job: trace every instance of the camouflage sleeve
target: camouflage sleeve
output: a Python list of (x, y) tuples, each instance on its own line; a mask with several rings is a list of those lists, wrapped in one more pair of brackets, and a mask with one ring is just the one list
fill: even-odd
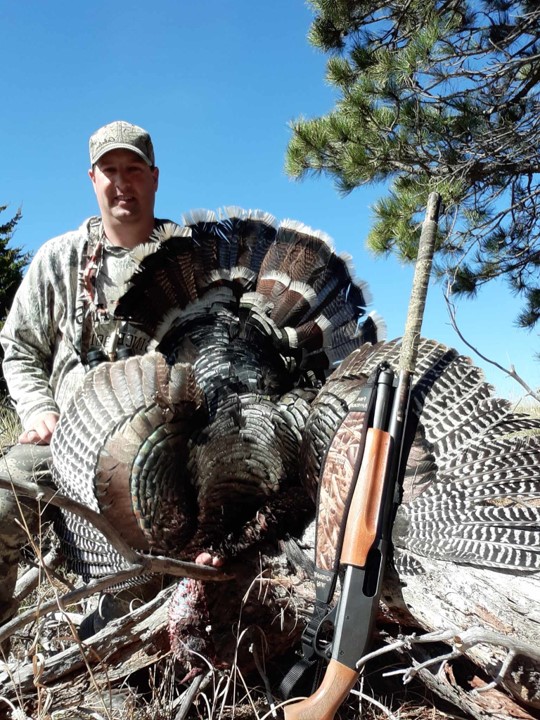
[(57, 238), (42, 246), (32, 261), (15, 296), (13, 304), (0, 335), (0, 341), (4, 350), (3, 370), (11, 398), (25, 430), (29, 428), (35, 416), (45, 412), (60, 412), (55, 397), (54, 384), (51, 380), (58, 346), (65, 334), (69, 334), (69, 315), (75, 300), (70, 300), (70, 294), (75, 298), (77, 291), (78, 268), (73, 243)]

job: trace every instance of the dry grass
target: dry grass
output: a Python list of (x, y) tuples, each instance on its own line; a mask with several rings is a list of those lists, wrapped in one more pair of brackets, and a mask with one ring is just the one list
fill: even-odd
[(0, 449), (13, 444), (17, 442), (17, 439), (21, 431), (20, 423), (16, 414), (8, 404), (7, 399), (0, 397)]
[[(54, 689), (39, 687), (39, 668), (48, 658), (77, 644), (75, 627), (88, 608), (82, 603), (68, 607), (73, 626), (57, 612), (27, 626), (13, 638), (9, 661), (12, 670), (34, 664), (36, 679), (36, 696), (26, 701), (10, 696), (11, 706), (0, 700), (0, 720), (83, 720), (122, 720), (129, 717), (133, 720), (225, 720), (240, 719), (266, 720), (281, 716), (278, 699), (273, 700), (271, 696), (277, 686), (279, 661), (270, 664), (267, 677), (263, 678), (256, 674), (244, 676), (239, 668), (219, 669), (208, 663), (205, 672), (191, 684), (182, 684), (184, 669), (178, 667), (170, 655), (130, 677), (125, 681), (99, 693), (87, 692), (84, 703), (85, 714), (77, 714), (77, 708), (68, 707), (65, 715), (58, 714), (59, 704)], [(364, 720), (442, 720), (453, 716), (440, 711), (426, 696), (423, 686), (413, 683), (404, 687), (398, 678), (383, 678), (384, 672), (395, 667), (372, 664), (367, 667), (356, 693), (352, 694), (336, 716), (337, 720), (355, 720), (361, 716)], [(25, 601), (23, 609), (38, 606), (64, 592), (79, 579), (59, 572), (45, 574), (40, 584)], [(42, 541), (34, 546), (34, 552), (39, 558), (52, 539), (46, 534)], [(32, 561), (28, 557), (21, 564), (21, 571), (27, 571)], [(89, 677), (88, 669), (79, 671)]]
[(529, 415), (535, 418), (540, 418), (540, 403), (524, 403), (518, 407), (518, 411), (525, 414)]
[[(274, 717), (282, 717), (278, 699), (273, 699), (279, 661), (268, 668), (268, 677), (263, 678), (255, 674), (245, 677), (239, 668), (219, 669), (207, 662), (207, 668), (192, 684), (186, 685), (180, 682), (185, 670), (178, 667), (170, 655), (121, 683), (99, 693), (87, 692), (82, 715), (73, 707), (66, 708), (66, 714), (60, 716), (58, 700), (54, 692), (40, 686), (38, 668), (47, 658), (71, 647), (77, 642), (73, 627), (57, 613), (28, 626), (14, 638), (9, 660), (12, 669), (33, 663), (36, 669), (36, 696), (29, 703), (10, 697), (11, 707), (0, 701), (0, 719), (23, 720), (87, 720), (90, 716), (96, 720), (122, 720), (129, 717), (133, 720), (227, 720), (238, 719), (269, 720)], [(429, 700), (422, 685), (414, 682), (404, 688), (398, 678), (384, 678), (384, 672), (397, 666), (370, 664), (358, 686), (336, 716), (336, 720), (388, 720), (439, 720), (458, 716), (437, 709), (437, 703)], [(48, 575), (26, 601), (25, 606), (36, 606), (62, 593), (77, 578)], [(87, 610), (82, 604), (68, 608), (74, 621)], [(21, 564), (21, 570), (27, 569), (27, 564)], [(379, 662), (388, 664), (388, 658)], [(12, 714), (12, 708), (20, 713)]]
[(529, 415), (535, 418), (540, 417), (540, 402), (538, 402), (529, 396), (526, 395), (510, 401), (512, 408), (515, 412)]

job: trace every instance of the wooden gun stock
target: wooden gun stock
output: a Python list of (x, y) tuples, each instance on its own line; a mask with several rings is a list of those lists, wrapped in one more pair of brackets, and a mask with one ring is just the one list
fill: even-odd
[(315, 693), (306, 699), (284, 707), (285, 720), (332, 720), (341, 704), (355, 684), (358, 677), (358, 672), (334, 660), (330, 660), (321, 684)]

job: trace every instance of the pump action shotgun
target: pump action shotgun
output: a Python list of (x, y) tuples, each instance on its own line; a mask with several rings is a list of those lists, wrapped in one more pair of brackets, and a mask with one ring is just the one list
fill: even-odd
[[(369, 402), (365, 393), (358, 408), (352, 408), (341, 423), (328, 450), (321, 477), (338, 450), (343, 454), (343, 437), (352, 437), (357, 458), (350, 464), (352, 478), (351, 497), (339, 551), (339, 567), (333, 572), (316, 567), (316, 605), (311, 630), (304, 639), (304, 649), (330, 658), (321, 684), (311, 696), (284, 706), (285, 720), (332, 720), (358, 679), (357, 666), (369, 643), (378, 607), (388, 547), (391, 537), (394, 500), (402, 462), (401, 456), (411, 388), (433, 257), (441, 199), (438, 193), (430, 193), (421, 234), (405, 330), (401, 345), (397, 383), (389, 365), (381, 365), (371, 383)], [(333, 623), (333, 636), (322, 652), (318, 646), (318, 631), (330, 618)], [(325, 614), (334, 591), (338, 568), (343, 574), (340, 597), (334, 610)], [(355, 423), (364, 425), (363, 440), (353, 433)]]

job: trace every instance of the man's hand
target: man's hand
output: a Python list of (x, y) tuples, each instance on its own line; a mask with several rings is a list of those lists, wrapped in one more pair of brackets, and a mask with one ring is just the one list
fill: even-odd
[(55, 427), (59, 417), (58, 413), (50, 412), (45, 412), (33, 418), (32, 427), (24, 431), (19, 437), (18, 442), (24, 444), (37, 444), (44, 445), (49, 444)]

